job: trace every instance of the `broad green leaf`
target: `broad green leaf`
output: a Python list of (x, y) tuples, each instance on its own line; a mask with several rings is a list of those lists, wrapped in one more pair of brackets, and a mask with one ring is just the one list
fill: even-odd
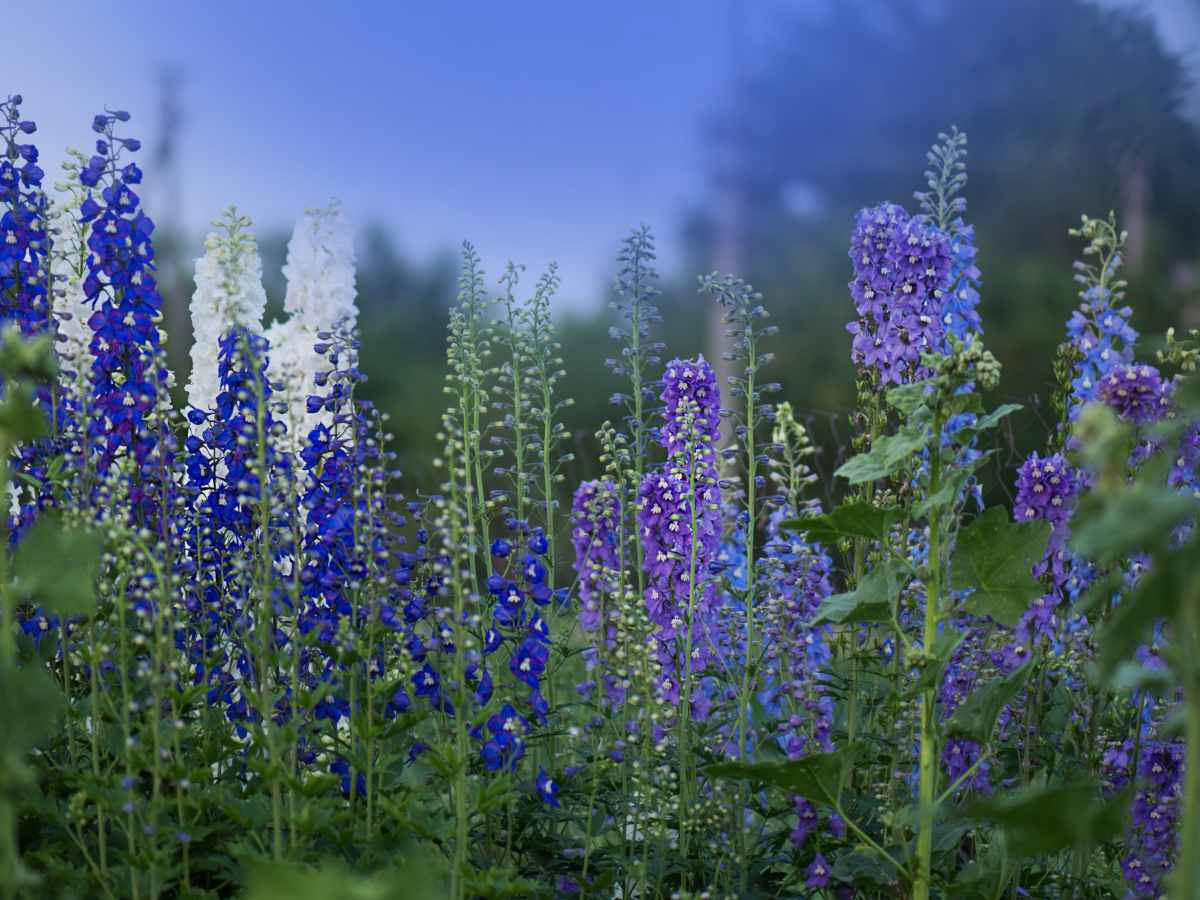
[(981, 432), (995, 427), (1001, 420), (1009, 415), (1022, 409), (1022, 404), (1004, 404), (987, 414), (978, 418), (974, 424), (968, 427), (975, 432)]
[(526, 898), (536, 895), (540, 886), (534, 881), (520, 876), (515, 869), (503, 867), (494, 867), (487, 869), (471, 872), (466, 879), (465, 887), (467, 896), (483, 898)]
[(927, 517), (932, 511), (950, 506), (959, 496), (966, 481), (979, 469), (983, 467), (997, 451), (990, 450), (980, 454), (968, 463), (956, 466), (946, 477), (938, 492), (925, 498), (916, 507), (914, 512), (917, 517)]
[(709, 765), (703, 771), (708, 777), (758, 782), (768, 784), (813, 800), (835, 802), (844, 771), (851, 765), (854, 755), (853, 748), (844, 748), (832, 753), (813, 754), (797, 760), (755, 763), (731, 762)]
[(1146, 639), (1157, 621), (1174, 617), (1179, 610), (1183, 599), (1194, 594), (1200, 574), (1200, 537), (1194, 537), (1186, 546), (1156, 558), (1155, 563), (1142, 577), (1131, 595), (1123, 597), (1112, 610), (1099, 636), (1099, 652), (1097, 662), (1102, 677), (1109, 677), (1120, 663), (1132, 657), (1138, 645)]
[(946, 888), (946, 897), (976, 900), (992, 900), (1001, 894), (1006, 868), (1003, 840), (992, 842), (988, 850), (964, 866), (955, 881)]
[(18, 329), (9, 326), (0, 337), (0, 374), (4, 375), (4, 380), (11, 383), (15, 380), (31, 378), (36, 381), (47, 382), (55, 376), (57, 367), (53, 346), (53, 339), (47, 336), (32, 338), (22, 337)]
[(1105, 498), (1097, 515), (1077, 518), (1070, 543), (1072, 548), (1082, 555), (1103, 564), (1109, 564), (1138, 549), (1151, 549), (1168, 541), (1174, 528), (1200, 511), (1196, 501), (1166, 487), (1153, 486), (1138, 482), (1116, 494)]
[(1119, 663), (1108, 684), (1115, 690), (1129, 693), (1146, 689), (1158, 696), (1166, 696), (1177, 683), (1167, 668), (1150, 669), (1129, 660)]
[(917, 678), (904, 689), (902, 697), (917, 697), (927, 689), (940, 684), (947, 664), (955, 651), (965, 638), (965, 634), (946, 622), (936, 637), (932, 649), (932, 660), (927, 661), (920, 670)]
[(887, 404), (898, 411), (905, 417), (910, 417), (923, 405), (928, 391), (932, 390), (932, 385), (928, 382), (917, 382), (892, 388), (886, 392), (885, 397)]
[[(896, 868), (886, 858), (873, 848), (866, 846), (860, 846), (847, 853), (842, 853), (837, 856), (830, 869), (830, 874), (838, 881), (861, 885), (865, 882), (886, 886), (895, 883), (898, 874)], [(898, 851), (892, 853), (893, 857), (900, 855)]]
[(1042, 558), (1051, 528), (1049, 522), (1013, 523), (1003, 507), (992, 507), (986, 510), (959, 534), (951, 568), (951, 589), (973, 591), (962, 604), (965, 610), (976, 615), (989, 616), (1006, 625), (1014, 625), (1033, 600), (1044, 592), (1032, 573), (1032, 567)]
[(883, 564), (869, 572), (855, 590), (828, 596), (821, 603), (810, 625), (814, 627), (820, 624), (871, 623), (889, 621), (892, 607), (901, 588), (896, 565)]
[(324, 900), (335, 897), (350, 900), (421, 900), (444, 896), (444, 886), (434, 874), (435, 867), (428, 854), (413, 848), (398, 848), (400, 852), (389, 855), (390, 869), (379, 873), (367, 874), (350, 870), (341, 861), (329, 861), (315, 867), (289, 863), (259, 863), (250, 869), (245, 900)]
[(1127, 820), (1128, 794), (1121, 794), (1107, 801), (1100, 798), (1097, 784), (1085, 780), (1065, 784), (1051, 785), (1034, 785), (992, 798), (973, 803), (968, 810), (970, 816), (996, 823), (1004, 829), (1010, 851), (1019, 857), (1037, 856), (1079, 846), (1092, 846), (1121, 834)]
[(900, 470), (912, 455), (924, 447), (928, 440), (926, 428), (921, 425), (907, 424), (894, 434), (878, 438), (868, 452), (851, 458), (839, 468), (835, 474), (846, 479), (852, 484), (869, 482), (889, 476)]
[(62, 692), (44, 666), (36, 662), (3, 674), (3, 689), (0, 693), (0, 717), (4, 724), (0, 731), (0, 750), (17, 755), (22, 755), (51, 737), (57, 729), (57, 713), (63, 701)]
[(16, 550), (14, 566), (20, 592), (37, 604), (63, 616), (85, 615), (93, 610), (95, 601), (94, 586), (102, 545), (100, 536), (97, 532), (79, 528), (66, 528), (54, 518), (45, 515), (37, 520), (20, 542)]
[(8, 446), (34, 441), (46, 435), (48, 431), (45, 415), (37, 405), (30, 389), (22, 383), (8, 385), (4, 396), (0, 403), (0, 435)]
[(1011, 702), (1022, 689), (1032, 670), (1032, 663), (1028, 662), (1003, 678), (993, 679), (971, 693), (955, 711), (946, 725), (947, 734), (969, 737), (984, 744), (989, 740), (997, 718), (1004, 706)]
[(832, 545), (843, 538), (862, 538), (881, 540), (899, 519), (899, 512), (894, 508), (882, 508), (864, 502), (842, 504), (827, 514), (785, 521), (781, 524), (782, 528), (804, 533), (809, 540)]

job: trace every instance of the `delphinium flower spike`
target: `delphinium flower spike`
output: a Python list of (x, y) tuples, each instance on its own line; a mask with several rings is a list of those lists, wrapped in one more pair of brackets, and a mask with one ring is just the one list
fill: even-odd
[(298, 453), (308, 433), (318, 424), (329, 424), (329, 416), (307, 410), (307, 400), (317, 386), (317, 377), (324, 364), (318, 346), (322, 341), (321, 334), (338, 325), (353, 328), (357, 318), (353, 237), (349, 222), (338, 201), (331, 201), (326, 207), (309, 209), (296, 225), (289, 243), (284, 275), (288, 285), (283, 306), (288, 318), (272, 324), (265, 333), (272, 349), (272, 378), (279, 383), (279, 399), (286, 409), (283, 419), (291, 448)]
[(93, 311), (88, 323), (92, 333), (94, 412), (88, 429), (98, 455), (100, 472), (104, 472), (120, 453), (128, 453), (140, 464), (149, 460), (161, 437), (151, 426), (151, 418), (171, 380), (165, 365), (160, 328), (162, 301), (157, 291), (152, 236), (154, 224), (140, 208), (140, 199), (133, 189), (143, 180), (140, 168), (125, 157), (141, 148), (139, 140), (118, 135), (118, 124), (128, 120), (128, 114), (120, 111), (96, 115), (92, 128), (98, 135), (94, 154), (79, 175), (82, 184), (100, 193), (89, 193), (81, 207), (81, 219), (90, 225), (85, 295)]
[[(89, 225), (80, 218), (80, 210), (88, 191), (79, 179), (79, 174), (87, 166), (87, 158), (78, 151), (69, 151), (68, 158), (63, 164), (64, 179), (55, 185), (60, 197), (54, 208), (51, 230), (53, 235), (51, 270), (54, 314), (57, 339), (56, 349), (64, 377), (62, 388), (64, 401), (72, 415), (64, 415), (64, 423), (69, 429), (88, 419), (87, 411), (91, 402), (92, 359), (89, 347), (92, 337), (88, 321), (92, 313), (83, 286), (87, 271)], [(83, 452), (81, 448), (74, 452), (77, 457)]]
[(38, 164), (39, 154), (35, 144), (23, 142), (25, 137), (36, 132), (36, 123), (20, 118), (21, 97), (17, 94), (0, 102), (0, 251), (0, 321), (17, 325), (26, 337), (46, 331), (50, 324), (49, 258), (50, 246), (48, 231), (49, 203), (42, 187), (43, 171)]
[(982, 322), (978, 312), (980, 272), (977, 265), (974, 228), (962, 220), (968, 206), (962, 191), (967, 182), (966, 161), (967, 136), (955, 127), (948, 133), (939, 134), (938, 140), (926, 155), (930, 167), (925, 174), (929, 190), (914, 195), (928, 221), (948, 237), (951, 261), (942, 308), (942, 321), (945, 332), (964, 339), (970, 334), (982, 334)]
[[(42, 186), (44, 174), (38, 163), (38, 147), (24, 140), (38, 129), (33, 121), (20, 118), (21, 97), (15, 94), (0, 102), (0, 328), (16, 328), (26, 339), (51, 331), (51, 251), (49, 202)], [(51, 438), (14, 447), (16, 458), (13, 462), (16, 478), (9, 482), (11, 539), (17, 540), (38, 511), (52, 501), (47, 485), (48, 462), (60, 449), (56, 439), (64, 422), (53, 395), (58, 386), (38, 385), (35, 389), (38, 404), (51, 420)]]
[(215, 225), (217, 229), (206, 238), (204, 255), (196, 261), (195, 285), (191, 306), (194, 343), (191, 351), (192, 369), (187, 389), (189, 403), (194, 409), (207, 410), (213, 406), (219, 389), (218, 366), (219, 345), (232, 327), (241, 326), (253, 334), (262, 334), (261, 320), (266, 306), (266, 295), (262, 283), (261, 262), (249, 219), (230, 207)]
[(1134, 344), (1139, 336), (1129, 323), (1131, 308), (1123, 304), (1126, 284), (1119, 276), (1126, 234), (1117, 229), (1115, 216), (1111, 215), (1106, 220), (1083, 216), (1080, 228), (1071, 230), (1071, 235), (1085, 239), (1084, 259), (1075, 263), (1075, 280), (1083, 286), (1080, 292), (1081, 303), (1067, 324), (1069, 338), (1077, 353), (1072, 382), (1073, 392), (1070, 414), (1075, 417), (1084, 404), (1096, 398), (1102, 381), (1112, 368), (1132, 361)]

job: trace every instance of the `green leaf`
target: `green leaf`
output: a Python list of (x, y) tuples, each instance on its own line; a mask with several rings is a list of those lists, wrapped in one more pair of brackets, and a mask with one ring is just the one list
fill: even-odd
[(53, 348), (53, 339), (47, 335), (34, 338), (24, 338), (15, 327), (9, 326), (0, 337), (0, 372), (7, 383), (27, 378), (42, 382), (50, 381), (58, 371)]
[(822, 601), (811, 623), (811, 627), (826, 623), (841, 624), (886, 622), (890, 620), (892, 606), (899, 594), (900, 586), (896, 564), (885, 564), (875, 568), (865, 576), (855, 590), (829, 596)]
[(0, 752), (22, 755), (47, 740), (56, 733), (58, 712), (63, 702), (63, 695), (58, 685), (43, 665), (35, 662), (3, 674), (4, 687), (0, 694), (0, 716), (5, 725), (0, 731)]
[(1032, 567), (1042, 558), (1051, 529), (1049, 522), (1013, 523), (1003, 507), (992, 507), (986, 510), (959, 534), (951, 568), (951, 589), (956, 590), (973, 589), (973, 593), (964, 600), (963, 608), (973, 614), (990, 616), (1004, 625), (1014, 625), (1033, 600), (1044, 592), (1032, 573)]
[(1036, 856), (1076, 847), (1085, 847), (1108, 840), (1120, 834), (1125, 826), (1129, 797), (1126, 792), (1106, 801), (1100, 798), (1098, 785), (1088, 780), (1056, 785), (1033, 785), (997, 797), (975, 802), (967, 809), (970, 816), (994, 822), (1003, 828), (1011, 851), (1018, 856)]
[(1154, 669), (1144, 667), (1132, 661), (1124, 661), (1117, 666), (1109, 682), (1110, 686), (1115, 690), (1128, 693), (1132, 693), (1146, 688), (1159, 697), (1167, 696), (1176, 683), (1170, 671), (1164, 668)]
[(1011, 702), (1023, 688), (1033, 668), (1032, 661), (1027, 663), (1003, 678), (991, 680), (971, 693), (955, 711), (946, 725), (947, 734), (968, 737), (985, 744), (990, 738), (997, 717), (1004, 706)]
[(439, 886), (440, 875), (435, 877), (435, 866), (427, 853), (414, 849), (399, 848), (400, 852), (389, 856), (391, 868), (380, 873), (366, 874), (348, 869), (339, 861), (328, 861), (315, 868), (292, 863), (259, 863), (251, 867), (245, 896), (246, 900), (323, 900), (334, 897), (348, 900), (421, 900), (444, 896), (444, 883)]
[(991, 900), (1000, 895), (1005, 879), (1005, 855), (1003, 843), (998, 841), (992, 843), (988, 850), (964, 866), (956, 880), (946, 888), (946, 897), (959, 898), (971, 898), (971, 900)]
[(1004, 404), (986, 415), (979, 417), (974, 424), (966, 427), (975, 432), (981, 432), (995, 427), (1002, 419), (1023, 408), (1021, 404), (1011, 404)]
[(965, 638), (965, 634), (954, 628), (947, 622), (936, 636), (932, 649), (932, 659), (927, 660), (919, 672), (918, 677), (903, 690), (902, 695), (907, 698), (919, 696), (926, 690), (940, 684), (947, 664), (955, 651)]
[(848, 853), (839, 854), (830, 869), (830, 873), (837, 881), (850, 883), (861, 886), (864, 881), (878, 885), (885, 886), (893, 884), (897, 877), (897, 869), (884, 857), (872, 847), (859, 846)]
[(6, 444), (10, 447), (19, 443), (27, 443), (38, 439), (49, 433), (44, 413), (36, 404), (31, 390), (26, 384), (15, 383), (8, 386), (4, 398), (0, 402), (0, 431)]
[(846, 479), (852, 484), (874, 481), (891, 475), (900, 470), (913, 454), (922, 449), (928, 443), (927, 431), (923, 425), (906, 424), (898, 433), (878, 438), (868, 452), (851, 458), (834, 473)]
[(965, 482), (979, 469), (983, 467), (997, 451), (990, 450), (980, 454), (968, 463), (958, 465), (946, 478), (936, 494), (928, 496), (913, 510), (916, 517), (928, 517), (932, 511), (950, 506), (959, 496)]
[(819, 753), (810, 755), (798, 760), (754, 763), (730, 762), (711, 765), (704, 768), (704, 773), (710, 777), (764, 783), (810, 799), (830, 803), (835, 801), (844, 772), (852, 763), (855, 754), (851, 746), (832, 753)]
[(1070, 545), (1079, 553), (1102, 564), (1110, 564), (1136, 550), (1153, 548), (1169, 540), (1173, 529), (1187, 519), (1196, 515), (1200, 508), (1194, 500), (1166, 487), (1136, 483), (1102, 500), (1100, 510), (1091, 516), (1078, 515)]
[(862, 538), (882, 540), (890, 529), (899, 519), (899, 511), (894, 508), (882, 508), (863, 502), (842, 504), (827, 514), (785, 521), (780, 527), (804, 533), (809, 540), (832, 545), (843, 538)]
[(1099, 634), (1099, 651), (1097, 664), (1102, 677), (1110, 677), (1120, 663), (1130, 658), (1149, 634), (1157, 621), (1172, 618), (1179, 612), (1183, 599), (1193, 595), (1200, 575), (1200, 537), (1194, 537), (1187, 545), (1172, 552), (1156, 557), (1154, 564), (1141, 578), (1131, 595), (1123, 597), (1110, 612), (1108, 620)]
[(927, 391), (932, 387), (928, 381), (897, 386), (887, 391), (885, 397), (887, 404), (895, 409), (905, 417), (911, 417), (924, 403)]
[(85, 615), (93, 610), (95, 599), (94, 588), (102, 545), (100, 533), (80, 528), (67, 528), (51, 516), (43, 514), (21, 540), (16, 550), (14, 568), (20, 592), (35, 603), (64, 616)]

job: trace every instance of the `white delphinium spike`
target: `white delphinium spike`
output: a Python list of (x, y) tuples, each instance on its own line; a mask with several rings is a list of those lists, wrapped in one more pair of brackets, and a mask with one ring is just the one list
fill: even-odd
[(349, 222), (336, 200), (323, 209), (309, 209), (296, 226), (288, 246), (287, 260), (282, 272), (288, 281), (284, 307), (288, 315), (287, 321), (273, 323), (265, 332), (271, 347), (271, 376), (277, 383), (277, 396), (287, 406), (281, 417), (288, 430), (288, 442), (295, 451), (300, 448), (311, 429), (328, 417), (325, 413), (309, 414), (306, 410), (306, 398), (316, 390), (315, 375), (328, 364), (313, 348), (319, 341), (318, 334), (334, 330), (353, 330), (357, 319), (353, 235)]
[(299, 318), (303, 326), (314, 333), (340, 325), (352, 329), (357, 319), (355, 276), (355, 264), (352, 229), (337, 200), (322, 209), (309, 209), (297, 224), (288, 246), (287, 261), (282, 271), (288, 283), (283, 307), (291, 319)]
[(62, 163), (66, 179), (55, 185), (61, 196), (56, 200), (51, 217), (52, 248), (50, 253), (52, 307), (57, 333), (56, 350), (66, 377), (64, 387), (78, 402), (86, 399), (93, 360), (90, 347), (93, 334), (87, 322), (94, 310), (87, 304), (83, 283), (87, 270), (86, 264), (89, 224), (80, 221), (80, 207), (87, 192), (78, 179), (79, 169), (86, 164), (86, 157), (77, 150), (68, 150), (68, 160)]
[(309, 390), (306, 386), (314, 384), (316, 355), (312, 349), (312, 341), (297, 319), (273, 323), (265, 330), (269, 348), (269, 370), (278, 406), (276, 417), (287, 429), (282, 443), (295, 454), (302, 448), (308, 430), (306, 426), (309, 418), (305, 406)]
[(262, 267), (250, 221), (231, 206), (214, 225), (217, 230), (206, 237), (204, 254), (195, 263), (195, 289), (191, 302), (194, 343), (191, 350), (192, 370), (187, 389), (190, 407), (206, 410), (214, 406), (219, 390), (218, 358), (220, 341), (232, 327), (242, 326), (260, 334), (267, 299), (262, 282)]

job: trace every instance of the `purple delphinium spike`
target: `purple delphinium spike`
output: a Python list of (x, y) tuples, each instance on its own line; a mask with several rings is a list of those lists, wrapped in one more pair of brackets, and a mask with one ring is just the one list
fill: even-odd
[[(710, 564), (716, 560), (721, 528), (714, 442), (719, 432), (719, 396), (714, 369), (702, 358), (695, 361), (674, 360), (666, 366), (663, 382), (664, 422), (659, 437), (671, 456), (663, 467), (646, 475), (639, 489), (637, 520), (645, 554), (643, 566), (648, 576), (645, 598), (646, 609), (655, 629), (659, 660), (664, 672), (659, 691), (668, 702), (678, 703), (681, 682), (689, 667), (694, 673), (703, 669), (712, 655), (707, 621), (717, 597), (708, 575)], [(689, 641), (690, 620), (691, 663), (686, 667), (683, 660)]]
[(17, 324), (24, 336), (44, 333), (49, 327), (51, 309), (47, 257), (51, 247), (47, 227), (48, 202), (42, 187), (43, 171), (38, 165), (38, 149), (31, 143), (22, 143), (21, 138), (36, 131), (35, 123), (21, 120), (19, 115), (20, 97), (10, 97), (0, 103), (0, 196), (0, 322)]
[(889, 203), (859, 211), (849, 251), (855, 274), (849, 286), (859, 316), (846, 327), (853, 336), (852, 357), (856, 364), (875, 373), (882, 384), (908, 382), (925, 376), (919, 362), (922, 353), (941, 348), (945, 332), (944, 309), (952, 271), (951, 245), (947, 236), (922, 217), (912, 217), (901, 206)]
[(1132, 424), (1145, 425), (1162, 419), (1170, 410), (1171, 382), (1164, 382), (1157, 368), (1144, 364), (1114, 366), (1100, 379), (1096, 392), (1096, 398), (1110, 407), (1123, 420)]
[(150, 238), (155, 225), (140, 208), (140, 199), (132, 188), (142, 180), (138, 167), (120, 162), (123, 154), (137, 149), (139, 142), (115, 135), (117, 116), (106, 114), (97, 116), (93, 126), (101, 135), (94, 154), (78, 177), (85, 186), (99, 191), (99, 197), (90, 193), (82, 208), (82, 219), (90, 224), (84, 293), (94, 311), (87, 322), (92, 331), (94, 417), (89, 425), (89, 434), (99, 455), (98, 468), (105, 472), (120, 451), (130, 453), (139, 465), (146, 463), (161, 437), (148, 420), (169, 383), (158, 326), (162, 305), (155, 281), (154, 247)]

